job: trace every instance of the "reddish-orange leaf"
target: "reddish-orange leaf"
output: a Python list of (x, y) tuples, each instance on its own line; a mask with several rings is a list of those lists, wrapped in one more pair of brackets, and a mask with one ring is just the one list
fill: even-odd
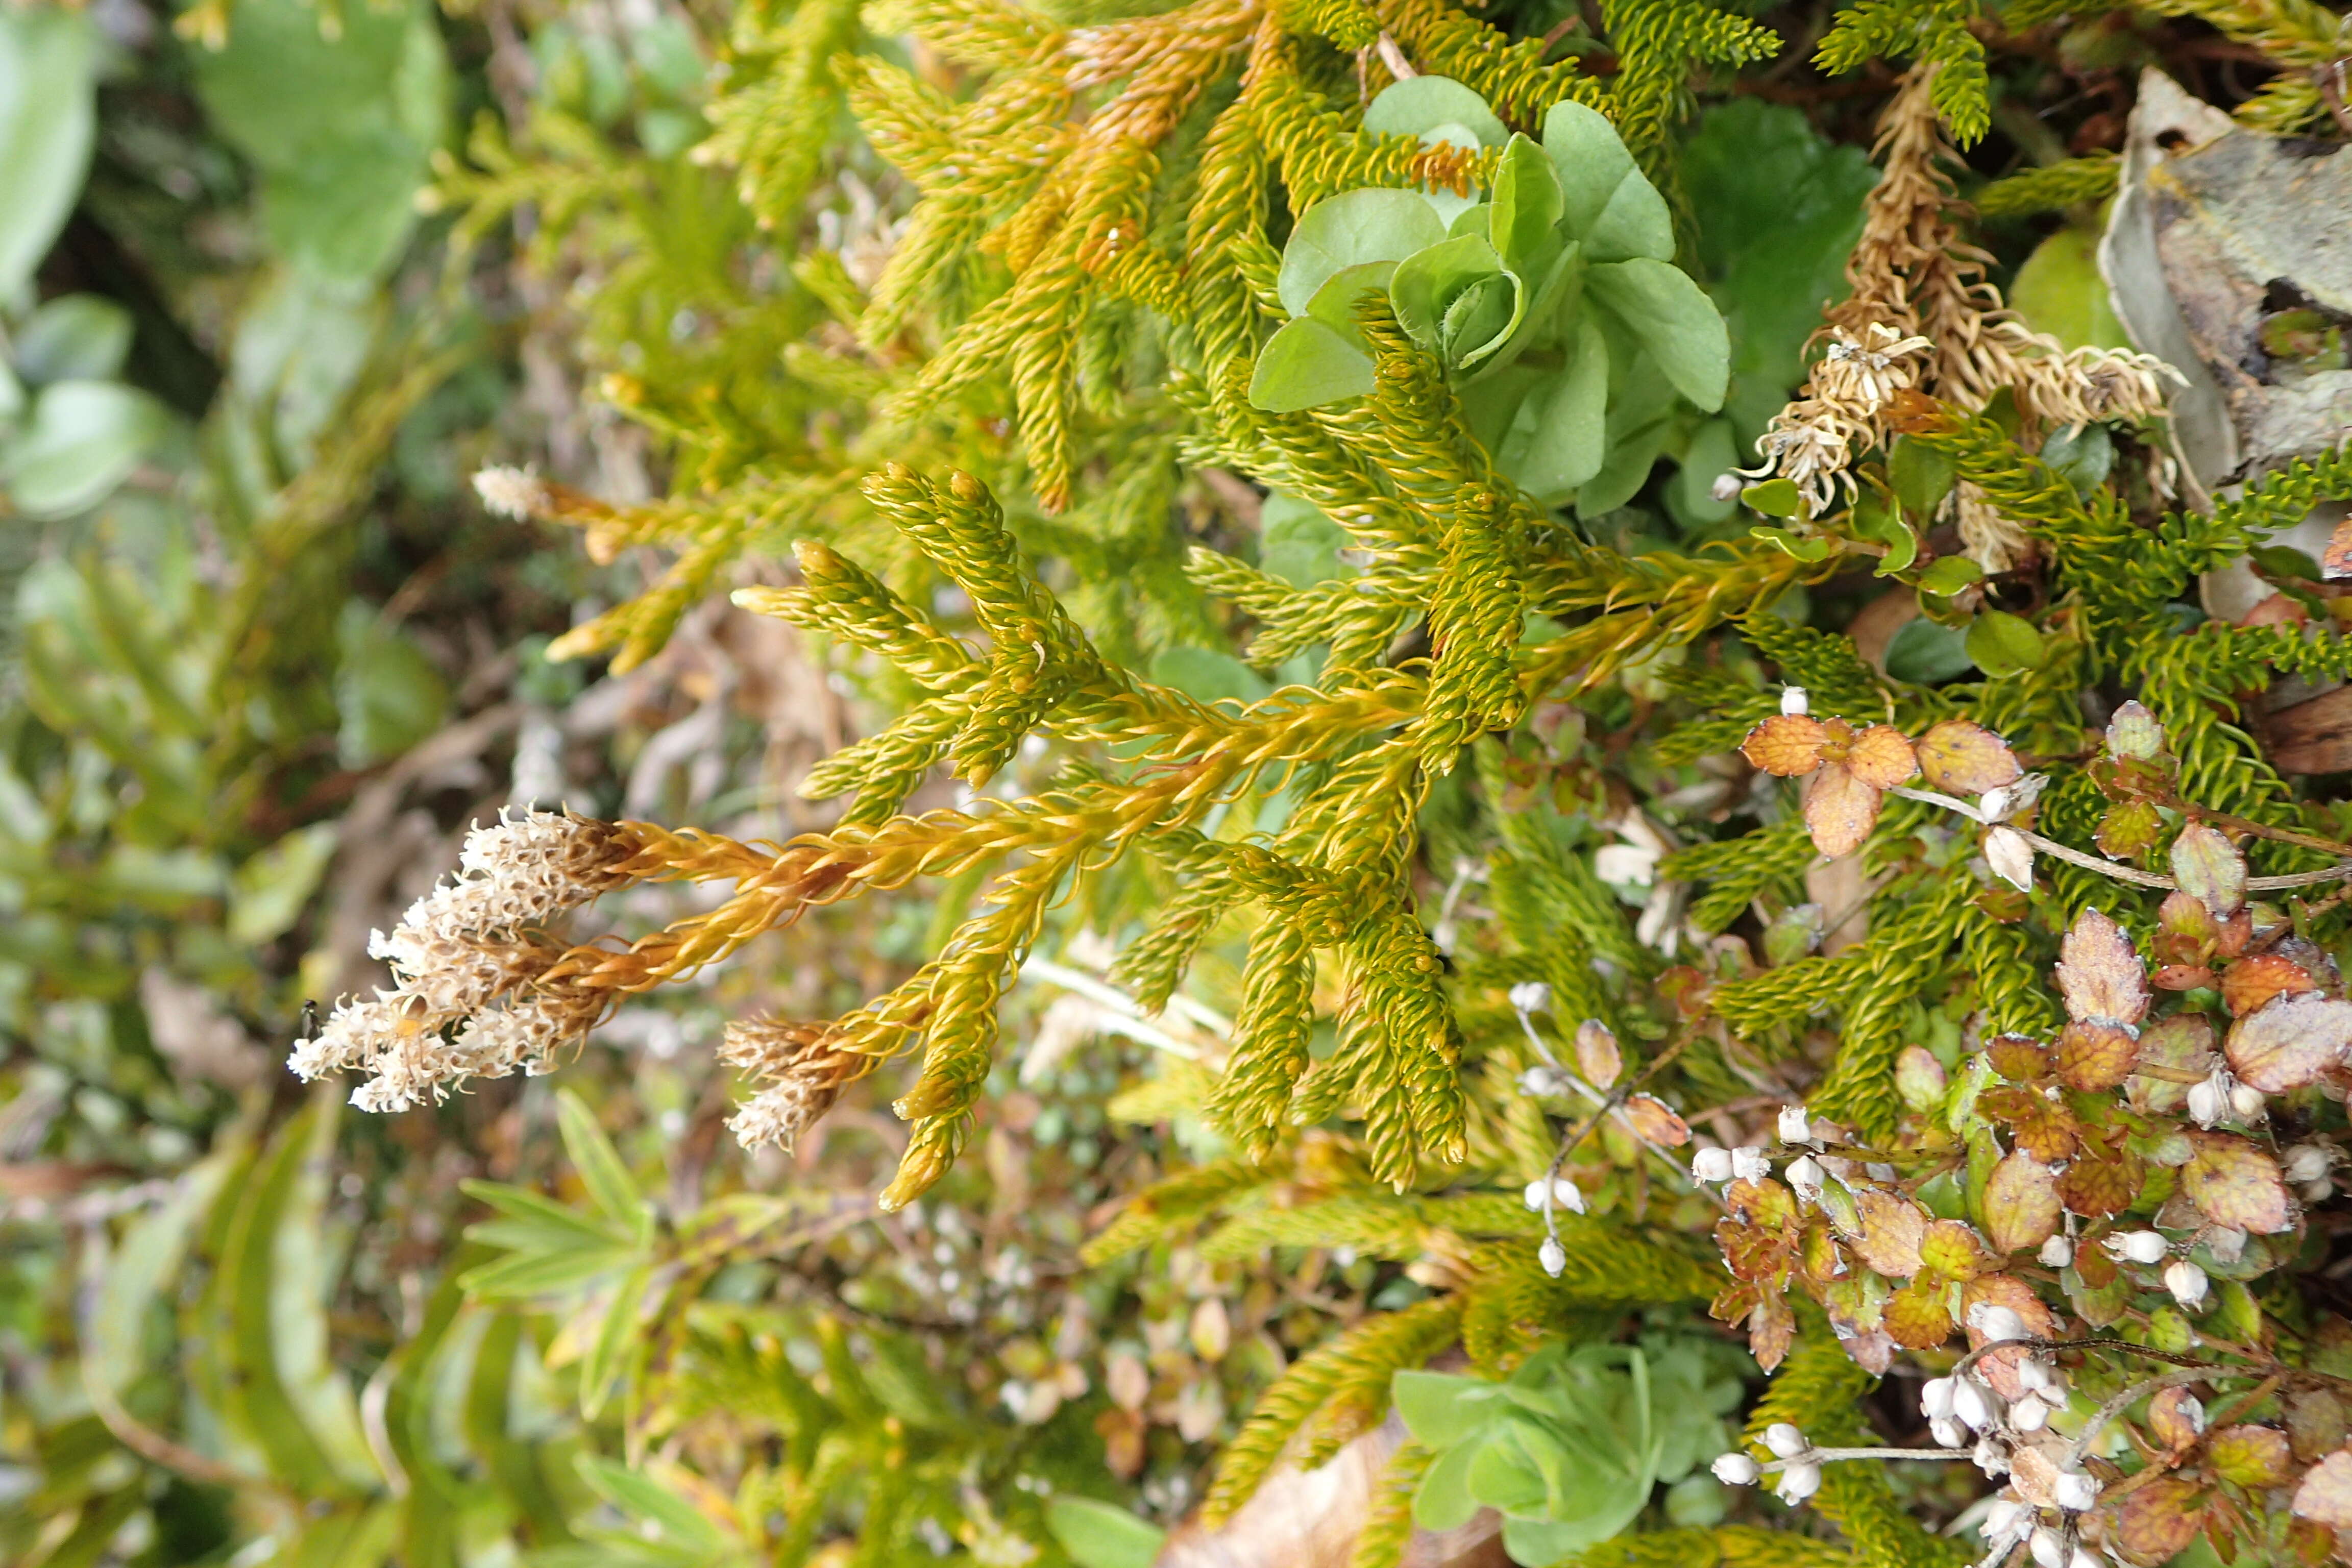
[(2018, 1145), (2037, 1159), (2053, 1163), (2071, 1158), (2078, 1147), (2077, 1125), (2070, 1110), (2033, 1089), (2003, 1086), (1986, 1090), (1979, 1099), (1979, 1105), (1985, 1114), (2009, 1126)]
[(2051, 1069), (2051, 1056), (2047, 1047), (2027, 1037), (2017, 1035), (2002, 1035), (1987, 1046), (1987, 1059), (1998, 1074), (2012, 1082), (2024, 1083), (2040, 1079)]
[(1906, 783), (1920, 773), (1919, 763), (1908, 741), (1895, 727), (1881, 723), (1864, 729), (1849, 744), (1843, 765), (1864, 783), (1882, 790)]
[[(2283, 1092), (2315, 1083), (2328, 1068), (2341, 1063), (2352, 1043), (2352, 1002), (2326, 997), (2315, 990), (2278, 995), (2232, 1025), (2223, 1047), (2233, 1070), (2244, 1082), (2264, 1092)], [(2247, 959), (2231, 967), (2231, 975), (2260, 960)]]
[(2187, 1548), (2201, 1529), (2206, 1498), (2202, 1489), (2177, 1477), (2166, 1476), (2127, 1494), (2117, 1506), (2113, 1542), (2133, 1563), (2153, 1565), (2166, 1563)]
[(2203, 823), (2192, 822), (2184, 826), (2169, 850), (2169, 866), (2179, 890), (2198, 899), (2217, 921), (2228, 920), (2243, 904), (2248, 872), (2243, 857), (2221, 832)]
[(2329, 579), (2352, 575), (2352, 518), (2347, 518), (2336, 526), (2323, 552), (2321, 563), (2323, 572)]
[(2340, 1449), (2326, 1457), (2305, 1475), (2291, 1503), (2292, 1513), (2336, 1530), (2352, 1528), (2352, 1449)]
[(1588, 1082), (1602, 1089), (1613, 1085), (1622, 1069), (1622, 1058), (1617, 1038), (1608, 1027), (1597, 1020), (1588, 1019), (1580, 1026), (1575, 1037), (1575, 1047), (1580, 1070)]
[(2292, 1472), (2294, 1458), (2286, 1433), (2273, 1427), (2244, 1423), (2221, 1428), (2210, 1436), (2207, 1449), (2208, 1462), (2218, 1475), (2232, 1483), (2257, 1491), (2283, 1484)]
[(1853, 852), (1866, 839), (1878, 816), (1882, 796), (1880, 791), (1857, 778), (1841, 764), (1823, 765), (1806, 787), (1802, 813), (1813, 843), (1821, 853), (1833, 858)]
[(1821, 721), (1805, 715), (1781, 714), (1767, 718), (1751, 731), (1740, 747), (1743, 755), (1759, 770), (1779, 776), (1795, 776), (1812, 771), (1819, 763), (1819, 751), (1828, 732)]
[(2057, 1232), (2062, 1222), (2062, 1206), (2053, 1173), (2044, 1165), (2021, 1151), (2012, 1151), (1995, 1165), (1983, 1194), (1983, 1213), (1989, 1239), (1995, 1249), (2004, 1254), (2038, 1247)]
[(2220, 978), (2211, 968), (2192, 965), (2167, 964), (2158, 968), (2151, 978), (2151, 983), (2156, 989), (2171, 992), (2181, 992), (2218, 987)]
[(2062, 942), (2061, 961), (2053, 972), (2071, 1018), (2135, 1026), (2147, 1013), (2149, 998), (2145, 968), (2129, 940), (2114, 921), (2097, 910), (2086, 909), (2079, 915)]
[(1853, 1249), (1866, 1268), (1890, 1278), (1907, 1279), (1918, 1273), (1922, 1266), (1920, 1249), (1927, 1232), (1928, 1216), (1924, 1209), (1908, 1199), (1874, 1188), (1866, 1188), (1855, 1196), (1862, 1233), (1853, 1242)]
[(2139, 1045), (2130, 1031), (2117, 1025), (2076, 1022), (2068, 1024), (2059, 1037), (2054, 1056), (2055, 1073), (2069, 1089), (2089, 1092), (2105, 1091), (2121, 1085), (2128, 1076)]
[(2231, 1014), (2242, 1020), (2261, 1009), (2269, 1001), (2281, 994), (2321, 991), (2320, 982), (2292, 959), (2275, 951), (2248, 955), (2231, 964), (2221, 976), (2221, 987), (2224, 1004)]
[(1627, 1121), (1637, 1136), (1649, 1142), (1664, 1147), (1678, 1147), (1689, 1142), (1691, 1132), (1684, 1120), (1661, 1101), (1647, 1094), (1637, 1094), (1629, 1098), (1623, 1108)]
[(2248, 1139), (2229, 1134), (2191, 1132), (2194, 1153), (2181, 1172), (2181, 1187), (2213, 1223), (2259, 1235), (2285, 1231), (2293, 1222), (2287, 1190), (2273, 1159)]
[(1883, 1330), (1895, 1343), (1915, 1351), (1937, 1347), (1949, 1338), (1955, 1326), (1942, 1301), (1943, 1292), (1940, 1288), (1931, 1289), (1914, 1283), (1895, 1292), (1885, 1303), (1882, 1314)]
[[(2110, 1147), (2098, 1141), (2085, 1141), (2082, 1150), (2055, 1179), (2056, 1190), (2065, 1208), (2090, 1218), (2121, 1213), (2135, 1202), (2146, 1180), (2145, 1163), (2126, 1147)], [(2097, 1249), (2077, 1249), (2077, 1260), (2091, 1259)]]
[(1932, 726), (1921, 738), (1916, 750), (1920, 769), (1932, 787), (1956, 795), (1975, 795), (2014, 783), (2022, 775), (2022, 768), (2008, 746), (1992, 731), (1966, 720), (1948, 720)]

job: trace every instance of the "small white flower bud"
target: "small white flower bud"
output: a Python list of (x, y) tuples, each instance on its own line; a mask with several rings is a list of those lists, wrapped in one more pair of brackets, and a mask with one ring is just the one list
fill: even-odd
[(2228, 1092), (2225, 1085), (2226, 1074), (2216, 1068), (2214, 1073), (2189, 1089), (2186, 1098), (2187, 1109), (2190, 1116), (2200, 1127), (2211, 1128), (2228, 1113)]
[(1537, 1065), (1527, 1069), (1519, 1076), (1518, 1086), (1522, 1092), (1535, 1098), (1549, 1098), (1564, 1096), (1571, 1092), (1572, 1085), (1567, 1074), (1560, 1068), (1548, 1065)]
[(1988, 1508), (1979, 1529), (1981, 1537), (1989, 1543), (2021, 1532), (2018, 1528), (2026, 1517), (2023, 1504), (2006, 1496), (1996, 1498)]
[(2040, 1358), (2025, 1358), (2017, 1363), (2014, 1371), (2021, 1386), (2029, 1391), (2038, 1392), (2053, 1386), (2054, 1380), (2051, 1367)]
[(2328, 1150), (2323, 1145), (2302, 1143), (2285, 1150), (2283, 1161), (2283, 1173), (2286, 1180), (2298, 1185), (2322, 1180), (2328, 1175), (2332, 1163)]
[(1955, 1379), (1948, 1377), (1939, 1377), (1927, 1380), (1921, 1386), (1921, 1406), (1923, 1415), (1931, 1420), (1946, 1419), (1952, 1415), (1954, 1408)]
[(1559, 1278), (1564, 1270), (1567, 1259), (1565, 1249), (1556, 1237), (1547, 1236), (1539, 1249), (1539, 1262), (1549, 1277)]
[(2077, 1545), (2069, 1560), (2068, 1568), (2107, 1568), (2101, 1559), (2082, 1546)]
[(2145, 1229), (2122, 1234), (2109, 1239), (2109, 1250), (2122, 1259), (2140, 1265), (2152, 1265), (2162, 1260), (2169, 1251), (2169, 1243), (2159, 1232)]
[(1979, 1303), (1968, 1313), (1969, 1324), (1978, 1330), (1988, 1342), (2003, 1342), (2029, 1338), (2027, 1328), (2022, 1317), (2013, 1309), (1997, 1304)]
[(2087, 1473), (2074, 1471), (2063, 1473), (2057, 1477), (2054, 1487), (2054, 1497), (2059, 1508), (2071, 1512), (2085, 1512), (2096, 1505), (2100, 1489), (2097, 1480)]
[(1953, 1415), (1969, 1427), (1981, 1432), (1992, 1426), (1995, 1418), (1995, 1405), (1991, 1395), (1971, 1379), (1964, 1377), (1956, 1381), (1953, 1400)]
[(1808, 692), (1803, 687), (1784, 687), (1780, 696), (1780, 710), (1783, 715), (1801, 716), (1809, 714), (1810, 707)]
[(1800, 1199), (1807, 1203), (1817, 1203), (1822, 1192), (1825, 1174), (1820, 1163), (1807, 1154), (1791, 1163), (1785, 1170), (1786, 1179)]
[(1778, 1136), (1783, 1144), (1803, 1144), (1812, 1141), (1810, 1121), (1804, 1107), (1801, 1104), (1782, 1106), (1778, 1117)]
[(1741, 1179), (1757, 1182), (1769, 1177), (1771, 1172), (1771, 1163), (1759, 1146), (1743, 1146), (1731, 1151), (1734, 1174)]
[(2298, 1194), (2306, 1205), (2315, 1205), (2325, 1202), (2333, 1195), (2334, 1184), (2331, 1178), (2322, 1178), (2297, 1187)]
[(2037, 1254), (2038, 1260), (2045, 1267), (2063, 1269), (2073, 1263), (2074, 1244), (2071, 1238), (2063, 1235), (2053, 1235), (2042, 1243)]
[(1810, 1446), (1801, 1430), (1792, 1424), (1782, 1422), (1770, 1425), (1763, 1435), (1764, 1445), (1776, 1456), (1784, 1459), (1791, 1459), (1807, 1451)]
[(1983, 1475), (1996, 1479), (2010, 1473), (2011, 1466), (2005, 1443), (1995, 1433), (1986, 1432), (1979, 1439), (1971, 1454), (1971, 1460)]
[(1580, 1214), (1586, 1212), (1583, 1196), (1575, 1183), (1563, 1176), (1531, 1181), (1524, 1190), (1523, 1199), (1528, 1210), (1539, 1212), (1545, 1208), (1548, 1194), (1552, 1205)]
[(1722, 1148), (1703, 1148), (1695, 1151), (1692, 1159), (1692, 1174), (1696, 1181), (1707, 1183), (1721, 1183), (1729, 1181), (1734, 1174), (1732, 1152)]
[(1744, 1452), (1734, 1451), (1724, 1454), (1714, 1461), (1711, 1469), (1716, 1479), (1726, 1485), (1745, 1486), (1755, 1484), (1761, 1471), (1757, 1460)]
[(1735, 473), (1727, 472), (1717, 476), (1710, 485), (1709, 493), (1712, 499), (1718, 502), (1727, 502), (1737, 499), (1746, 486), (1742, 477)]
[(1782, 1471), (1774, 1493), (1784, 1502), (1793, 1506), (1807, 1500), (1820, 1489), (1822, 1476), (1819, 1465), (1811, 1463), (1791, 1464)]
[(2266, 1099), (2262, 1092), (2243, 1083), (2238, 1083), (2230, 1089), (2228, 1097), (2231, 1110), (2241, 1121), (2251, 1121), (2263, 1117), (2266, 1108)]
[(2049, 1408), (2037, 1398), (2021, 1399), (2010, 1407), (2010, 1423), (2015, 1430), (2024, 1432), (2037, 1431), (2045, 1424), (2049, 1414)]
[(1517, 984), (1508, 989), (1507, 997), (1514, 1009), (1521, 1013), (1530, 1013), (1548, 1010), (1550, 999), (1550, 989), (1547, 983), (1538, 981)]
[(2244, 1230), (2227, 1226), (2217, 1226), (2207, 1230), (2203, 1239), (2213, 1258), (2221, 1264), (2230, 1265), (2237, 1263), (2242, 1256), (2248, 1235)]
[(1968, 1430), (1955, 1420), (1945, 1418), (1929, 1421), (1929, 1429), (1934, 1441), (1943, 1447), (1956, 1449), (1966, 1447), (1969, 1439)]
[(2174, 1260), (2163, 1272), (2164, 1287), (2184, 1309), (2194, 1310), (2202, 1305), (2208, 1294), (2209, 1281), (2205, 1272), (2195, 1264), (2185, 1258)]
[(2059, 1533), (2046, 1526), (2034, 1530), (2030, 1538), (2029, 1551), (2038, 1568), (2066, 1568), (2064, 1544)]

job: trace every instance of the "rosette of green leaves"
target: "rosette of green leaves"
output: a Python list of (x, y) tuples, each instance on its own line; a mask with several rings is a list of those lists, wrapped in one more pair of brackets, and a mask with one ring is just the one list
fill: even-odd
[(1552, 1344), (1535, 1353), (1505, 1381), (1420, 1371), (1399, 1372), (1392, 1382), (1396, 1408), (1415, 1439), (1434, 1456), (1414, 1499), (1414, 1519), (1424, 1530), (1444, 1531), (1465, 1525), (1484, 1506), (1502, 1513), (1505, 1549), (1520, 1564), (1547, 1564), (1620, 1533), (1643, 1511), (1658, 1484), (1681, 1481), (1727, 1444), (1722, 1418), (1740, 1399), (1741, 1386), (1697, 1343), (1669, 1343), (1649, 1346)]
[[(1455, 376), (1475, 429), (1507, 476), (1547, 503), (1575, 501), (1588, 514), (1623, 503), (1644, 480), (1681, 402), (1711, 412), (1724, 402), (1729, 346), (1723, 318), (1700, 287), (1674, 263), (1673, 224), (1664, 199), (1642, 174), (1608, 121), (1584, 105), (1564, 101), (1547, 115), (1542, 142), (1510, 135), (1484, 201), (1377, 188), (1339, 193), (1307, 211), (1287, 243), (1277, 283), (1292, 320), (1265, 345), (1249, 395), (1255, 405), (1278, 413), (1336, 402), (1370, 391), (1373, 363), (1352, 311), (1365, 291), (1383, 289), (1402, 327)], [(1421, 130), (1424, 138), (1492, 145), (1470, 106), (1498, 130), (1485, 104), (1459, 83), (1423, 77), (1383, 92), (1366, 115), (1376, 130), (1413, 130), (1391, 110), (1392, 98), (1410, 87), (1413, 117), (1448, 116)]]

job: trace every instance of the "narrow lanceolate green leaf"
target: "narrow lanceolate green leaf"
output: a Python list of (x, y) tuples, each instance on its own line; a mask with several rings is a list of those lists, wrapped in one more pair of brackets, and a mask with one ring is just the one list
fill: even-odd
[(134, 1224), (102, 1268), (95, 1310), (90, 1319), (81, 1358), (83, 1375), (117, 1397), (144, 1368), (142, 1340), (148, 1313), (179, 1276), (194, 1232), (244, 1152), (232, 1142), (183, 1173), (171, 1198)]
[(679, 1544), (715, 1552), (725, 1545), (725, 1537), (718, 1526), (686, 1500), (649, 1476), (598, 1456), (583, 1454), (575, 1463), (583, 1479), (603, 1498), (632, 1518), (652, 1523)]
[(580, 1406), (583, 1419), (594, 1420), (606, 1404), (612, 1384), (636, 1342), (635, 1330), (646, 1290), (652, 1281), (653, 1265), (641, 1264), (622, 1279), (603, 1309), (604, 1315), (596, 1335), (580, 1367)]
[(573, 1091), (566, 1088), (556, 1094), (560, 1131), (566, 1149), (597, 1207), (617, 1226), (630, 1231), (641, 1244), (651, 1239), (653, 1218), (649, 1202), (629, 1173), (614, 1145), (598, 1124), (593, 1114)]

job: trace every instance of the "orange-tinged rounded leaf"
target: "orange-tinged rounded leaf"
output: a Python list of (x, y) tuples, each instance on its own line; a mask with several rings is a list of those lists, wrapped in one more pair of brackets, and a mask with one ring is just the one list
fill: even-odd
[(1828, 733), (1822, 721), (1801, 714), (1780, 714), (1766, 719), (1751, 731), (1739, 749), (1753, 766), (1777, 776), (1795, 776), (1809, 773), (1819, 765), (1819, 752)]
[(2214, 1224), (2258, 1234), (2272, 1234), (2285, 1230), (2292, 1225), (2292, 1206), (2276, 1163), (2265, 1151), (2245, 1138), (2221, 1133), (2191, 1132), (2193, 1155), (2181, 1171), (2181, 1187)]
[(1866, 1188), (1855, 1196), (1862, 1234), (1854, 1240), (1853, 1250), (1865, 1268), (1888, 1278), (1907, 1279), (1918, 1273), (1922, 1266), (1920, 1249), (1927, 1231), (1927, 1214), (1912, 1201), (1875, 1188)]
[(2200, 1488), (2180, 1478), (2167, 1476), (2128, 1493), (2116, 1507), (2113, 1542), (2132, 1563), (2151, 1565), (2166, 1563), (2188, 1548), (2202, 1527), (2206, 1496)]
[(2054, 1056), (2057, 1076), (2068, 1088), (2087, 1092), (2105, 1091), (2123, 1084), (2129, 1074), (2138, 1048), (2138, 1041), (2129, 1031), (2116, 1024), (2070, 1023), (2061, 1033)]
[(1928, 1224), (1920, 1248), (1923, 1270), (1950, 1281), (1965, 1281), (1990, 1270), (1998, 1261), (1987, 1249), (1973, 1227), (1959, 1220), (1937, 1219)]
[(1916, 1351), (1940, 1346), (1949, 1338), (1955, 1326), (1942, 1301), (1943, 1290), (1914, 1284), (1895, 1292), (1885, 1304), (1882, 1316), (1883, 1331), (1897, 1344)]
[(2054, 1178), (2049, 1168), (2021, 1151), (2013, 1151), (1995, 1164), (1983, 1194), (1983, 1214), (1989, 1240), (1999, 1252), (2009, 1253), (2038, 1247), (2059, 1230), (2063, 1216)]
[(1918, 766), (1932, 787), (1955, 795), (1974, 795), (2017, 782), (2023, 771), (2015, 755), (1996, 733), (1966, 720), (1948, 720), (1930, 727), (1916, 746)]
[(2278, 995), (2321, 991), (2320, 982), (2294, 960), (2279, 952), (2272, 952), (2248, 955), (2229, 965), (2221, 977), (2221, 993), (2225, 1005), (2233, 1016), (2243, 1020)]
[(2254, 1491), (2282, 1485), (2293, 1471), (2294, 1458), (2286, 1433), (2270, 1426), (2244, 1424), (2225, 1426), (2212, 1435), (2207, 1447), (2208, 1462), (2221, 1478)]
[(2129, 939), (2116, 922), (2100, 910), (2087, 908), (2079, 915), (2062, 942), (2061, 961), (2053, 972), (2071, 1018), (2132, 1026), (2145, 1016), (2150, 999), (2144, 966)]
[(1864, 783), (1882, 790), (1906, 783), (1920, 773), (1918, 761), (1908, 740), (1895, 727), (1881, 723), (1864, 729), (1849, 744), (1843, 765)]
[(2294, 1498), (2290, 1510), (2294, 1515), (2336, 1530), (2352, 1528), (2352, 1449), (2340, 1449), (2326, 1457), (2305, 1475)]
[(1691, 1132), (1684, 1120), (1661, 1101), (1646, 1094), (1637, 1094), (1629, 1098), (1624, 1106), (1625, 1115), (1634, 1133), (1646, 1142), (1664, 1147), (1678, 1147), (1689, 1142)]
[[(2224, 1047), (2232, 1070), (2247, 1084), (2266, 1093), (2284, 1092), (2316, 1082), (2327, 1068), (2342, 1062), (2352, 1045), (2352, 1002), (2326, 997), (2314, 990), (2278, 995), (2232, 1025)], [(2231, 975), (2258, 961), (2250, 958), (2231, 966)]]
[(1832, 859), (1853, 852), (1865, 841), (1878, 816), (1882, 796), (1879, 790), (1857, 779), (1843, 764), (1823, 765), (1805, 789), (1803, 816), (1815, 848)]
[(1622, 1070), (1622, 1056), (1617, 1038), (1605, 1025), (1595, 1019), (1587, 1019), (1579, 1026), (1574, 1043), (1580, 1071), (1589, 1083), (1604, 1089), (1613, 1085)]

